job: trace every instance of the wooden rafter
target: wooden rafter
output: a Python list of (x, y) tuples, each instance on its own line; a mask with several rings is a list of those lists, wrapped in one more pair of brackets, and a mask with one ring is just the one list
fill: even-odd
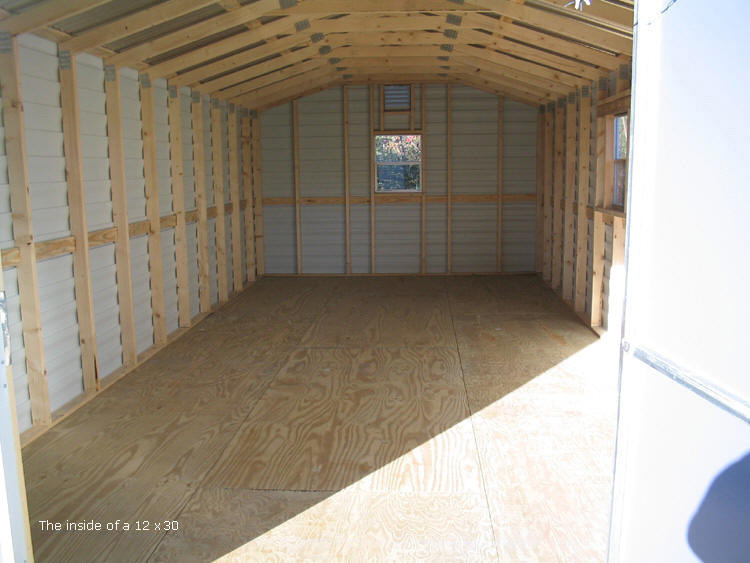
[(75, 52), (85, 51), (150, 28), (187, 13), (215, 3), (215, 0), (170, 0), (133, 14), (99, 26), (70, 38), (60, 43), (60, 49)]
[(105, 62), (119, 66), (126, 66), (152, 58), (156, 55), (180, 48), (200, 40), (206, 37), (220, 33), (227, 29), (249, 23), (265, 14), (269, 5), (272, 4), (277, 7), (279, 3), (268, 0), (260, 1), (214, 17), (142, 43), (114, 55)]

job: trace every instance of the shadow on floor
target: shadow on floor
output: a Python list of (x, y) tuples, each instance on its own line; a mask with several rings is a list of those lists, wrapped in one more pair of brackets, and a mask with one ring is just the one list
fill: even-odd
[[(316, 559), (427, 556), (481, 559), (571, 554), (578, 560), (601, 558), (605, 548), (615, 397), (611, 381), (585, 352), (597, 340), (535, 276), (439, 278), (265, 278), (23, 450), (36, 560), (98, 560), (211, 561), (226, 555), (240, 559), (276, 555)], [(42, 532), (37, 520), (118, 523), (118, 531)]]

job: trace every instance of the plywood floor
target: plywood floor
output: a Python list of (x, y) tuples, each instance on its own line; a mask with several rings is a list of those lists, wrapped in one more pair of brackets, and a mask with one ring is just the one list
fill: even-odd
[[(23, 450), (36, 559), (40, 561), (384, 560), (601, 561), (605, 559), (616, 403), (614, 369), (602, 360), (601, 344), (535, 276), (499, 277), (266, 278)], [(43, 531), (37, 521), (115, 523), (120, 531)], [(178, 530), (165, 531), (164, 521), (177, 522)], [(136, 530), (137, 523), (148, 520), (149, 530)]]

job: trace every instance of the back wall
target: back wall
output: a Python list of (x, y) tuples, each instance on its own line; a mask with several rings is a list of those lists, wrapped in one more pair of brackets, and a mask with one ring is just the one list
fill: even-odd
[[(534, 272), (535, 268), (536, 214), (536, 155), (538, 108), (460, 85), (414, 85), (411, 115), (382, 113), (380, 86), (335, 87), (297, 100), (296, 114), (293, 103), (278, 106), (261, 114), (262, 168), (265, 264), (266, 274), (341, 274)], [(373, 130), (405, 130), (411, 127), (423, 133), (422, 194), (375, 194), (374, 215), (371, 210), (371, 136)], [(349, 198), (349, 237), (347, 233), (347, 167)], [(498, 237), (498, 216), (502, 227)]]

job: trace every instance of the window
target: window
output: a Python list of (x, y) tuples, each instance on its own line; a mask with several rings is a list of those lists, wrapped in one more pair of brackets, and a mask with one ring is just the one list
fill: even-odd
[(375, 135), (374, 139), (377, 180), (376, 191), (381, 192), (421, 191), (422, 137), (416, 134), (408, 135)]
[(625, 203), (626, 195), (628, 167), (628, 118), (627, 114), (622, 114), (614, 117), (614, 165), (613, 194), (612, 204), (616, 207), (623, 208)]

